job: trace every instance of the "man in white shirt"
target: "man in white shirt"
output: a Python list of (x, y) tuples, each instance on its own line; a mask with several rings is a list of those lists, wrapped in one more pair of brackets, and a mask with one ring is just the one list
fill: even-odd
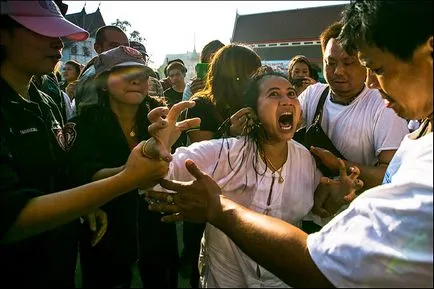
[[(406, 137), (390, 164), (384, 179), (384, 184), (366, 191), (354, 200), (346, 210), (338, 215), (318, 232), (308, 235), (295, 227), (278, 219), (251, 211), (229, 200), (220, 194), (220, 188), (209, 176), (200, 171), (194, 163), (187, 161), (186, 166), (197, 180), (187, 183), (161, 181), (161, 186), (179, 193), (171, 195), (170, 204), (161, 203), (151, 206), (152, 210), (174, 213), (163, 217), (164, 221), (186, 220), (210, 223), (224, 232), (248, 255), (291, 286), (308, 287), (433, 287), (433, 106), (433, 1), (412, 2), (408, 1), (377, 1), (359, 0), (351, 3), (345, 11), (343, 21), (345, 25), (339, 38), (346, 50), (357, 49), (360, 62), (368, 69), (367, 87), (378, 89), (389, 107), (402, 117), (408, 119), (425, 119), (420, 129)], [(165, 201), (168, 193), (150, 193), (146, 196)], [(150, 113), (154, 122), (159, 119)]]
[[(369, 88), (365, 86), (366, 70), (359, 62), (356, 54), (350, 55), (343, 49), (337, 38), (342, 29), (342, 24), (337, 22), (331, 25), (322, 33), (320, 38), (322, 47), (324, 74), (327, 84), (318, 83), (310, 86), (298, 97), (303, 111), (303, 122), (308, 127), (312, 124), (319, 101), (324, 90), (329, 85), (330, 89), (323, 106), (321, 127), (336, 148), (346, 160), (346, 168), (357, 166), (360, 170), (360, 177), (363, 181), (365, 189), (381, 184), (386, 169), (405, 135), (409, 133), (406, 121), (394, 113), (392, 109), (386, 108), (378, 90)], [(323, 160), (324, 164), (332, 168), (334, 172), (338, 174), (338, 160), (320, 149), (315, 148), (311, 151)]]

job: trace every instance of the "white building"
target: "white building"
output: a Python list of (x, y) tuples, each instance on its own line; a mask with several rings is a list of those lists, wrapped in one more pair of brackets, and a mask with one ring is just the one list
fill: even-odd
[(97, 30), (101, 27), (106, 25), (103, 18), (99, 8), (93, 13), (87, 14), (84, 7), (80, 12), (72, 14), (67, 14), (66, 18), (73, 23), (85, 29), (90, 33), (90, 37), (85, 41), (73, 42), (65, 40), (65, 42), (61, 60), (63, 64), (64, 63), (69, 60), (74, 60), (84, 65), (95, 56), (97, 55), (93, 48), (95, 40), (95, 35)]

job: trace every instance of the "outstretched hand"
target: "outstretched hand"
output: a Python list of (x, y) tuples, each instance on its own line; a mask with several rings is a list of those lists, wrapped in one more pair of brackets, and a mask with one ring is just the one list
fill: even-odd
[(356, 198), (356, 191), (360, 190), (363, 186), (363, 182), (358, 177), (361, 171), (356, 167), (350, 167), (351, 174), (347, 175), (344, 162), (340, 159), (338, 159), (338, 166), (340, 175), (338, 180), (333, 180), (326, 177), (321, 177), (320, 183), (315, 191), (314, 200), (314, 205), (311, 211), (315, 214), (322, 217), (328, 217), (332, 216), (344, 205), (349, 203)]
[(182, 101), (173, 105), (170, 110), (166, 107), (159, 107), (152, 110), (148, 113), (148, 118), (151, 124), (148, 128), (149, 132), (154, 139), (149, 142), (146, 147), (146, 152), (150, 157), (163, 159), (170, 162), (172, 158), (170, 153), (171, 147), (176, 141), (184, 130), (199, 126), (201, 121), (200, 118), (187, 119), (179, 122), (177, 120), (180, 114), (186, 109), (193, 107), (196, 103), (193, 101)]
[(339, 171), (340, 164), (339, 162), (339, 158), (337, 157), (331, 152), (325, 149), (313, 146), (310, 147), (310, 152), (314, 155), (318, 157), (325, 166), (335, 174)]
[(200, 170), (192, 160), (186, 160), (185, 165), (187, 169), (197, 180), (186, 182), (171, 181), (163, 179), (160, 184), (163, 188), (177, 192), (175, 193), (148, 191), (145, 193), (145, 197), (153, 201), (148, 210), (169, 214), (162, 217), (162, 221), (167, 222), (172, 222), (185, 220), (199, 223), (211, 220), (215, 214), (214, 214), (220, 207), (220, 199), (221, 189), (213, 179), (207, 174)]

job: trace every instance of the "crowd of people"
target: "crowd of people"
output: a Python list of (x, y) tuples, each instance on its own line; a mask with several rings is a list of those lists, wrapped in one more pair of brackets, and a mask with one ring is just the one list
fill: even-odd
[[(117, 26), (102, 26), (96, 32), (94, 49), (98, 55), (85, 64), (70, 60), (59, 68), (64, 38), (73, 41), (87, 40), (89, 33), (66, 19), (67, 5), (59, 1), (1, 1), (1, 53), (0, 148), (1, 170), (0, 211), (0, 281), (11, 287), (76, 288), (76, 264), (79, 256), (83, 288), (128, 288), (132, 287), (133, 267), (137, 266), (143, 287), (176, 288), (182, 267), (189, 267), (188, 279), (191, 287), (385, 287), (433, 287), (433, 63), (432, 2), (357, 0), (347, 5), (339, 21), (328, 26), (320, 35), (325, 84), (320, 82), (317, 69), (303, 54), (292, 57), (285, 75), (261, 64), (261, 56), (244, 44), (227, 44), (214, 40), (204, 45), (194, 79), (185, 79), (187, 70), (181, 59), (174, 59), (167, 64), (162, 78), (148, 66), (148, 54), (143, 44), (130, 40)], [(183, 251), (178, 253), (178, 239), (175, 222), (183, 221)]]

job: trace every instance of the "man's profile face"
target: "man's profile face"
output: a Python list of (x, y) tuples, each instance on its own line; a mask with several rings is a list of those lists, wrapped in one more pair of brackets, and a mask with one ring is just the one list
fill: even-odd
[(358, 56), (362, 65), (366, 67), (368, 72), (367, 85), (371, 88), (377, 88), (385, 100), (386, 105), (391, 108), (400, 116), (407, 119), (424, 119), (433, 112), (433, 85), (432, 46), (429, 40), (414, 51), (412, 59), (408, 61), (401, 60), (392, 53), (373, 46), (361, 45), (358, 48)]

